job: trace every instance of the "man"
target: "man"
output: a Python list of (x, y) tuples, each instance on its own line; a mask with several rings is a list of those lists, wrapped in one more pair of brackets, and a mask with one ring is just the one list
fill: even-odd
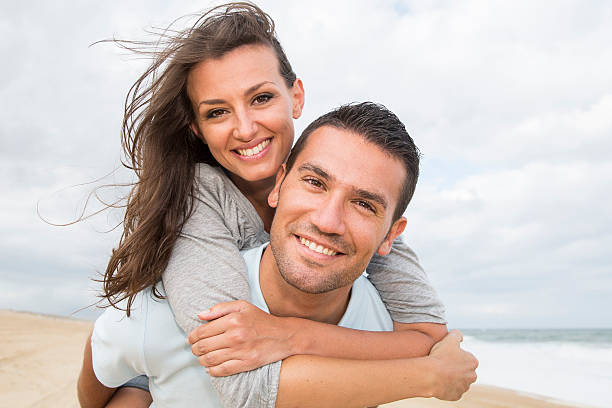
[[(269, 204), (277, 209), (270, 233), (271, 243), (243, 253), (247, 262), (252, 299), (256, 306), (277, 316), (296, 316), (362, 330), (392, 330), (393, 324), (375, 289), (362, 275), (373, 254), (385, 255), (390, 251), (392, 242), (404, 229), (407, 221), (401, 216), (413, 194), (418, 172), (418, 152), (398, 118), (380, 105), (366, 103), (345, 106), (320, 118), (308, 127), (277, 176), (276, 185), (269, 197)], [(283, 361), (276, 401), (248, 401), (249, 406), (362, 406), (416, 396), (434, 396), (451, 399), (457, 399), (475, 379), (476, 360), (458, 349), (458, 341), (452, 333), (426, 358), (371, 361), (321, 358), (313, 356), (292, 356)], [(166, 303), (148, 303), (146, 313), (167, 317), (157, 330), (168, 335), (168, 341), (155, 343), (157, 348), (148, 350), (150, 357), (138, 361), (143, 367), (122, 368), (126, 375), (105, 378), (104, 367), (97, 368), (98, 378), (108, 386), (116, 386), (135, 375), (145, 372), (149, 374), (154, 401), (159, 406), (188, 406), (206, 401), (208, 407), (218, 403), (209, 379), (176, 343), (176, 328), (172, 329), (173, 318)], [(107, 318), (106, 333), (133, 324)], [(207, 342), (210, 336), (204, 331), (190, 335), (190, 341)], [(104, 345), (94, 344), (94, 353), (105, 353)], [(139, 353), (143, 350), (127, 350), (120, 358), (131, 353)], [(98, 335), (98, 344), (111, 336)], [(137, 330), (122, 330), (132, 336)], [(137, 312), (132, 321), (143, 317)], [(215, 327), (215, 321), (206, 327)]]

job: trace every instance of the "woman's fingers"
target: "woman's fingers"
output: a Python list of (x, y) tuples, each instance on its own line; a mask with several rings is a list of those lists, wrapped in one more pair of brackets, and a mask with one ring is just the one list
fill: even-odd
[(199, 340), (191, 345), (191, 349), (193, 354), (197, 357), (204, 355), (204, 354), (212, 352), (216, 350), (226, 349), (228, 345), (223, 335), (219, 335), (210, 337)]
[(237, 300), (238, 301), (226, 302), (217, 304), (210, 308), (209, 310), (200, 312), (198, 315), (199, 320), (210, 321), (216, 319), (233, 312), (238, 312), (241, 310), (243, 301)]
[(222, 334), (227, 330), (229, 324), (231, 324), (231, 317), (226, 315), (211, 321), (207, 323), (201, 325), (195, 329), (187, 335), (187, 340), (189, 344), (193, 344), (201, 340)]
[(234, 353), (229, 349), (221, 349), (206, 353), (202, 355), (198, 356), (198, 360), (201, 365), (208, 368), (214, 367), (234, 359)]
[(223, 376), (227, 376), (251, 370), (256, 367), (249, 367), (244, 361), (240, 360), (229, 360), (219, 365), (212, 367), (208, 368), (207, 371), (211, 376), (219, 377)]

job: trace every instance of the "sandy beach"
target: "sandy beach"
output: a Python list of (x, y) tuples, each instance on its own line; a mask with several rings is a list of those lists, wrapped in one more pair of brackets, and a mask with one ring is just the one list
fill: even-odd
[[(0, 396), (0, 407), (78, 407), (76, 396), (76, 379), (80, 368), (83, 345), (92, 327), (92, 322), (29, 313), (0, 310)], [(529, 395), (506, 389), (476, 384), (458, 402), (445, 402), (434, 399), (412, 399), (383, 405), (388, 408), (438, 407), (475, 408), (540, 408), (544, 407), (559, 408), (579, 407), (550, 400), (542, 396)]]

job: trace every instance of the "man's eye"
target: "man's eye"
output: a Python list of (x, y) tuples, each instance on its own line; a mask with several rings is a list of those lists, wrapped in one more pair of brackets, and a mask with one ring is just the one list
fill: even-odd
[(375, 213), (375, 210), (373, 206), (368, 203), (369, 202), (358, 200), (360, 201), (356, 201), (356, 204), (361, 207), (371, 212)]
[(306, 178), (305, 181), (309, 184), (315, 187), (319, 188), (323, 187), (323, 186), (322, 182), (317, 179), (311, 178)]
[(208, 118), (217, 118), (221, 116), (225, 113), (225, 110), (223, 109), (212, 109), (214, 110), (209, 111), (206, 116)]
[(256, 104), (264, 104), (266, 103), (273, 98), (273, 95), (268, 93), (264, 93), (266, 94), (261, 94), (256, 96), (253, 101)]

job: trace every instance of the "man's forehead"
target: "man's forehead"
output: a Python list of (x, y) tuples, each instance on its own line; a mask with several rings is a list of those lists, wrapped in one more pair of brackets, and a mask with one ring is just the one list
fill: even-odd
[(393, 207), (399, 198), (401, 183), (405, 176), (404, 166), (397, 158), (393, 157), (373, 143), (368, 141), (361, 135), (350, 130), (329, 126), (322, 126), (314, 131), (306, 141), (304, 148), (297, 157), (291, 171), (298, 171), (308, 170), (316, 172), (325, 172), (325, 177), (349, 184), (355, 189), (375, 192), (380, 195), (387, 197), (387, 202)]
[(352, 143), (356, 142), (364, 146), (364, 150), (371, 149), (380, 149), (375, 145), (367, 141), (362, 135), (351, 130), (346, 129), (330, 125), (323, 125), (312, 132), (309, 136), (302, 151), (299, 154), (296, 161), (306, 161), (300, 156), (309, 155), (316, 157), (320, 156), (322, 151), (326, 151), (331, 147), (335, 147), (345, 141)]

